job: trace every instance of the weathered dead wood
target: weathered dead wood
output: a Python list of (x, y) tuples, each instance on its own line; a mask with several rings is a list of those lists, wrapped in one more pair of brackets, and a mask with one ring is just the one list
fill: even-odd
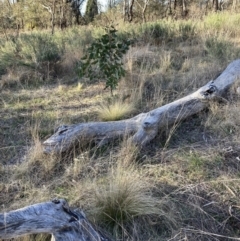
[(43, 144), (46, 153), (61, 153), (67, 151), (77, 143), (85, 144), (94, 141), (101, 144), (118, 137), (126, 135), (132, 135), (132, 141), (138, 145), (143, 146), (153, 139), (157, 134), (159, 130), (178, 122), (190, 116), (199, 112), (208, 106), (210, 102), (216, 99), (221, 99), (223, 95), (240, 75), (240, 59), (238, 59), (229, 64), (222, 74), (215, 80), (208, 83), (193, 93), (166, 105), (162, 106), (147, 113), (142, 113), (132, 118), (120, 121), (106, 122), (99, 122), (81, 123), (76, 125), (64, 126), (59, 127), (56, 133), (46, 140)]
[(110, 241), (110, 239), (104, 237), (95, 230), (86, 218), (84, 213), (79, 210), (70, 208), (65, 200), (61, 199), (59, 200), (57, 199), (50, 202), (46, 202), (33, 205), (20, 209), (0, 214), (0, 239), (9, 239), (29, 234), (46, 233), (52, 234), (52, 241)]

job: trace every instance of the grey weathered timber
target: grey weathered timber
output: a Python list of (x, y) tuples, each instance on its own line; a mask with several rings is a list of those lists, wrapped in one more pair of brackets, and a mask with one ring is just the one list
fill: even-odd
[(223, 95), (229, 88), (240, 76), (240, 59), (238, 59), (229, 64), (222, 74), (215, 80), (208, 83), (191, 94), (187, 96), (153, 110), (147, 113), (142, 113), (132, 118), (120, 121), (104, 122), (99, 122), (81, 123), (76, 125), (64, 126), (59, 127), (55, 134), (43, 142), (45, 153), (61, 153), (66, 151), (73, 147), (77, 143), (85, 144), (90, 142), (105, 143), (115, 138), (119, 137), (132, 135), (131, 139), (136, 144), (140, 146), (146, 145), (148, 143), (156, 136), (159, 130), (178, 122), (188, 117), (201, 111), (208, 106), (210, 102), (217, 99), (221, 99)]
[(52, 241), (110, 241), (109, 239), (105, 238), (95, 230), (86, 218), (84, 213), (79, 210), (70, 208), (65, 200), (61, 199), (59, 200), (57, 199), (52, 201), (31, 205), (17, 210), (4, 213), (0, 213), (0, 239), (9, 239), (29, 234), (46, 233), (52, 234)]

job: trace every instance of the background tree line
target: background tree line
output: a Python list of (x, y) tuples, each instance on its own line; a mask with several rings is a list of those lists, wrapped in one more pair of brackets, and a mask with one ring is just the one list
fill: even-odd
[(24, 29), (31, 30), (35, 28), (39, 28), (42, 29), (52, 27), (52, 31), (55, 25), (60, 28), (64, 28), (70, 26), (78, 24), (83, 24), (85, 23), (81, 13), (81, 9), (83, 4), (86, 0), (49, 0), (51, 1), (43, 0), (38, 1), (32, 0), (18, 0), (12, 1), (8, 0), (0, 1), (0, 6), (1, 10), (0, 17), (1, 29), (8, 29), (10, 28), (15, 29)]
[[(8, 29), (20, 29), (31, 30), (35, 28), (42, 29), (51, 28), (54, 33), (54, 26), (62, 29), (74, 25), (83, 25), (92, 22), (97, 14), (99, 20), (102, 16), (101, 11), (103, 11), (101, 4), (104, 1), (92, 0), (35, 0), (2, 0), (0, 3), (1, 12), (0, 13), (0, 27), (3, 32)], [(195, 16), (201, 16), (206, 14), (211, 11), (238, 10), (240, 0), (108, 0), (107, 5), (104, 10), (110, 10), (115, 12), (119, 18), (129, 22), (145, 22), (170, 17), (175, 19), (184, 18)], [(83, 7), (86, 3), (86, 9), (83, 14)]]
[(161, 18), (171, 17), (175, 19), (190, 17), (197, 16), (195, 15), (201, 16), (207, 14), (208, 12), (215, 11), (232, 10), (236, 10), (239, 5), (239, 0), (123, 0), (118, 2), (123, 4), (123, 11), (124, 19), (131, 22), (135, 19), (142, 22), (151, 21)]

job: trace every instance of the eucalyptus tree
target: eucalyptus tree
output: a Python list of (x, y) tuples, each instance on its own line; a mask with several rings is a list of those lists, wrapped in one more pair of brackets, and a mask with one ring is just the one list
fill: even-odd
[(174, 0), (174, 6), (175, 18), (179, 18), (184, 17), (186, 16), (188, 12), (187, 5), (187, 1), (185, 0)]
[(136, 4), (137, 3), (141, 10), (141, 14), (143, 23), (145, 23), (146, 22), (146, 18), (145, 13), (146, 15), (147, 6), (149, 5), (149, 1), (151, 0), (146, 0), (142, 1), (142, 5), (141, 2), (138, 0), (136, 0)]
[(119, 3), (121, 1), (117, 0), (108, 0), (107, 4), (107, 8), (110, 9), (116, 7)]
[(87, 3), (85, 15), (85, 17), (88, 23), (93, 21), (95, 16), (98, 14), (98, 4), (97, 0), (88, 0)]
[(123, 15), (124, 21), (132, 22), (133, 18), (133, 9), (135, 1), (136, 0), (123, 0)]
[(48, 11), (49, 15), (50, 13), (51, 25), (52, 33), (54, 33), (54, 27), (57, 26), (61, 28), (62, 29), (69, 26), (73, 24), (80, 24), (81, 22), (82, 15), (81, 14), (81, 10), (82, 6), (85, 1), (86, 0), (46, 0), (44, 1), (40, 1), (43, 8)]
[[(67, 2), (69, 2), (71, 7), (71, 11), (70, 15), (75, 17), (74, 18), (74, 23), (79, 24), (83, 23), (82, 22), (83, 17), (81, 13), (82, 5), (83, 7), (84, 2), (86, 2), (86, 0), (67, 0)], [(71, 18), (72, 20), (73, 18), (73, 17)]]

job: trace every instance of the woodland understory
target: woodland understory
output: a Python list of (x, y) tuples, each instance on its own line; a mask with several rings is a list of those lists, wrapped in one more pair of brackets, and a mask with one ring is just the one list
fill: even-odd
[[(49, 21), (47, 28), (38, 26), (30, 30), (26, 27), (1, 27), (0, 50), (0, 212), (3, 213), (23, 207), (57, 198), (67, 200), (70, 206), (83, 210), (93, 225), (114, 240), (143, 241), (175, 241), (186, 240), (195, 241), (240, 240), (240, 203), (239, 199), (240, 187), (240, 111), (239, 81), (238, 77), (223, 97), (210, 102), (202, 111), (170, 124), (159, 130), (156, 136), (146, 145), (139, 148), (131, 143), (129, 134), (100, 145), (93, 141), (84, 145), (79, 144), (66, 155), (57, 155), (53, 153), (45, 153), (43, 143), (54, 134), (59, 126), (93, 122), (105, 122), (129, 119), (142, 113), (146, 113), (193, 93), (212, 80), (216, 80), (232, 61), (240, 60), (240, 15), (238, 11), (238, 2), (231, 1), (225, 2), (226, 9), (217, 9), (209, 3), (206, 13), (201, 11), (189, 1), (187, 17), (181, 11), (179, 17), (171, 16), (151, 19), (151, 4), (146, 11), (146, 23), (141, 14), (141, 7), (146, 1), (136, 1), (134, 18), (131, 22), (115, 7), (95, 17), (90, 23), (74, 24), (61, 30), (61, 25), (54, 24), (54, 32)], [(119, 42), (129, 38), (132, 44), (122, 60), (125, 73), (112, 93), (109, 88), (105, 89), (106, 79), (101, 78), (101, 68), (94, 66), (95, 78), (79, 77), (77, 68), (88, 47), (105, 33), (107, 25), (114, 25)], [(41, 241), (50, 240), (50, 234), (36, 234), (13, 239), (21, 241)], [(46, 10), (46, 20), (51, 15)]]

